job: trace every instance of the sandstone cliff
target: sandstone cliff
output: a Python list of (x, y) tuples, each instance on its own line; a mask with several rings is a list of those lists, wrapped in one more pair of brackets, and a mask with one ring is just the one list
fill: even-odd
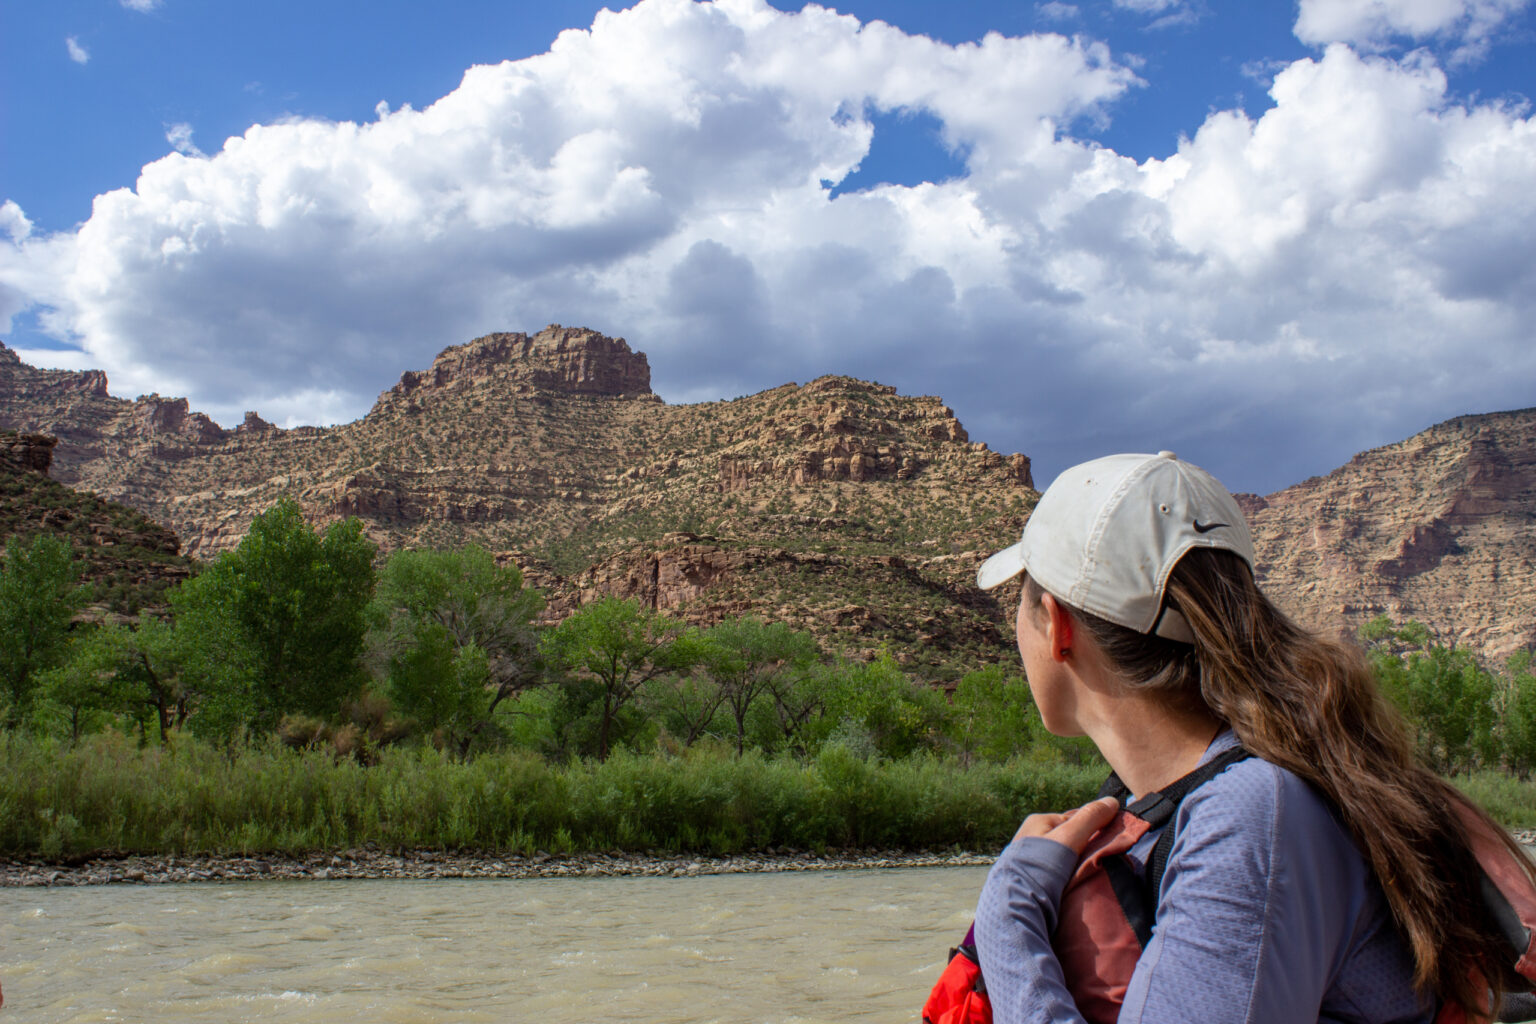
[(1376, 614), (1423, 621), (1444, 641), (1468, 646), (1496, 662), (1519, 648), (1536, 648), (1536, 408), (1521, 411), (1462, 417), (1439, 424), (1405, 441), (1364, 452), (1333, 472), (1263, 498), (1249, 498), (1247, 509), (1256, 539), (1264, 586), (1299, 619), (1319, 628), (1349, 632)]
[[(941, 675), (1011, 655), (1011, 594), (987, 595), (974, 589), (974, 570), (984, 556), (1015, 539), (1036, 498), (1027, 456), (997, 454), (974, 442), (939, 398), (901, 395), (888, 386), (833, 375), (729, 401), (669, 407), (650, 391), (649, 362), (624, 342), (583, 329), (552, 326), (536, 334), (498, 333), (445, 349), (427, 370), (406, 372), (363, 419), (333, 428), (277, 429), (254, 413), (226, 432), (178, 399), (111, 397), (103, 374), (32, 370), (0, 346), (0, 426), (56, 435), (55, 475), (170, 523), (197, 557), (209, 558), (239, 542), (253, 517), (287, 493), (318, 523), (355, 514), (383, 549), (480, 543), (549, 592), (552, 618), (602, 594), (618, 594), (704, 622), (749, 611), (815, 630), (826, 644), (858, 655), (888, 648), (903, 660)], [(1268, 496), (1240, 495), (1255, 530), (1262, 582), (1284, 607), (1319, 628), (1348, 632), (1377, 613), (1422, 619), (1443, 637), (1495, 658), (1536, 643), (1536, 410), (1451, 420), (1406, 441), (1364, 453), (1333, 473)]]
[(788, 385), (731, 401), (669, 407), (651, 392), (649, 362), (624, 342), (582, 329), (552, 326), (536, 334), (494, 334), (444, 350), (427, 370), (406, 372), (363, 419), (337, 428), (278, 430), (252, 412), (236, 430), (223, 431), (179, 400), (150, 396), (131, 402), (109, 396), (102, 375), (36, 370), (0, 355), (0, 425), (57, 434), (56, 475), (147, 512), (177, 529), (190, 553), (206, 559), (237, 544), (253, 518), (285, 493), (296, 498), (315, 522), (358, 515), (382, 549), (479, 543), (524, 567), (551, 595), (552, 615), (608, 592), (634, 597), (702, 622), (751, 610), (813, 629), (831, 646), (867, 656), (887, 646), (901, 659), (947, 673), (954, 662), (1007, 655), (1006, 615), (968, 579), (983, 555), (1015, 534), (1036, 497), (1026, 456), (998, 454), (970, 440), (950, 409), (936, 398), (903, 396), (890, 387), (839, 376)]

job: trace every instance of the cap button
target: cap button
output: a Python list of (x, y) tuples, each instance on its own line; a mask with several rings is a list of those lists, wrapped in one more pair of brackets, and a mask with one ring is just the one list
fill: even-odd
[(1162, 450), (1157, 453), (1158, 457), (1170, 460), (1176, 460), (1177, 456), (1173, 451), (1166, 450)]

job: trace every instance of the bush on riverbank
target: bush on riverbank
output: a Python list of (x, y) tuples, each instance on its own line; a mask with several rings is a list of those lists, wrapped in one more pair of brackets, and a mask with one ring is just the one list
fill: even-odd
[(105, 733), (71, 744), (14, 734), (0, 738), (0, 856), (65, 858), (93, 853), (288, 853), (367, 846), (516, 852), (610, 850), (731, 854), (777, 847), (820, 851), (828, 848), (987, 849), (1005, 844), (1025, 813), (1080, 804), (1094, 795), (1104, 769), (1012, 761), (961, 766), (952, 760), (923, 757), (894, 761), (864, 758), (834, 744), (808, 762), (750, 752), (739, 758), (728, 745), (696, 747), (680, 756), (617, 754), (605, 761), (585, 760), (556, 764), (524, 751), (487, 754), (465, 763), (429, 749), (387, 750), (375, 766), (275, 745), (227, 751), (188, 737), (166, 746), (139, 747), (121, 734)]

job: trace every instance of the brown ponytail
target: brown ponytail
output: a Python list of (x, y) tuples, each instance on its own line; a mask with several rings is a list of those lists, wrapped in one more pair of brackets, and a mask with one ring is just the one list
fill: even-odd
[[(1511, 963), (1480, 892), (1481, 873), (1454, 807), (1470, 802), (1417, 759), (1403, 721), (1381, 693), (1360, 651), (1297, 627), (1261, 593), (1244, 559), (1225, 550), (1195, 549), (1176, 564), (1166, 588), (1166, 602), (1183, 613), (1196, 638), (1192, 646), (1146, 635), (1073, 609), (1072, 614), (1131, 684), (1182, 704), (1202, 704), (1231, 727), (1248, 751), (1307, 780), (1331, 802), (1383, 887), (1394, 918), (1416, 961), (1415, 981), (1421, 990), (1485, 1015), (1491, 987), (1496, 1003)], [(1511, 837), (1478, 808), (1470, 809), (1509, 845), (1529, 872), (1532, 866)], [(1040, 586), (1026, 579), (1024, 601), (1038, 604)]]

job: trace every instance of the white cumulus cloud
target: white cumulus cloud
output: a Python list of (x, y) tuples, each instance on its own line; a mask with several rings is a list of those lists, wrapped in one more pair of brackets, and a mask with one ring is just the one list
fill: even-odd
[(68, 56), (73, 62), (84, 65), (90, 61), (90, 53), (78, 40), (76, 36), (70, 36), (65, 39)]
[[(16, 228), (0, 247), (0, 324), (25, 309), (108, 373), (115, 393), (177, 392), (228, 425), (250, 408), (285, 423), (355, 418), (404, 369), (422, 367), (440, 347), (489, 331), (576, 323), (623, 335), (651, 356), (657, 389), (671, 401), (726, 397), (834, 371), (945, 396), (975, 437), (1036, 456), (1042, 482), (1064, 464), (1113, 450), (1174, 448), (1246, 488), (1276, 487), (1449, 415), (1528, 403), (1536, 365), (1528, 331), (1536, 307), (1536, 129), (1522, 110), (1448, 103), (1444, 73), (1428, 58), (1366, 57), (1340, 44), (1278, 70), (1264, 116), (1217, 110), (1170, 159), (1140, 163), (1074, 136), (1140, 83), (1101, 43), (1046, 34), (952, 46), (815, 7), (784, 14), (757, 0), (649, 0), (561, 36), (545, 55), (468, 70), (458, 88), (423, 110), (379, 108), (376, 121), (258, 124), (203, 159), (176, 151), (146, 166), (134, 186), (101, 195), (79, 231), (45, 235)], [(875, 111), (933, 116), (966, 173), (941, 183), (829, 193), (875, 146)]]
[(159, 8), (162, 4), (162, 0), (120, 0), (121, 6), (128, 9), (141, 13), (149, 13)]
[(1525, 8), (1531, 0), (1300, 0), (1294, 31), (1301, 41), (1319, 46), (1342, 41), (1366, 49), (1380, 49), (1403, 37), (1417, 43), (1437, 37), (1453, 39), (1459, 44), (1453, 53), (1454, 61), (1476, 60), (1485, 53), (1497, 29), (1509, 18)]

